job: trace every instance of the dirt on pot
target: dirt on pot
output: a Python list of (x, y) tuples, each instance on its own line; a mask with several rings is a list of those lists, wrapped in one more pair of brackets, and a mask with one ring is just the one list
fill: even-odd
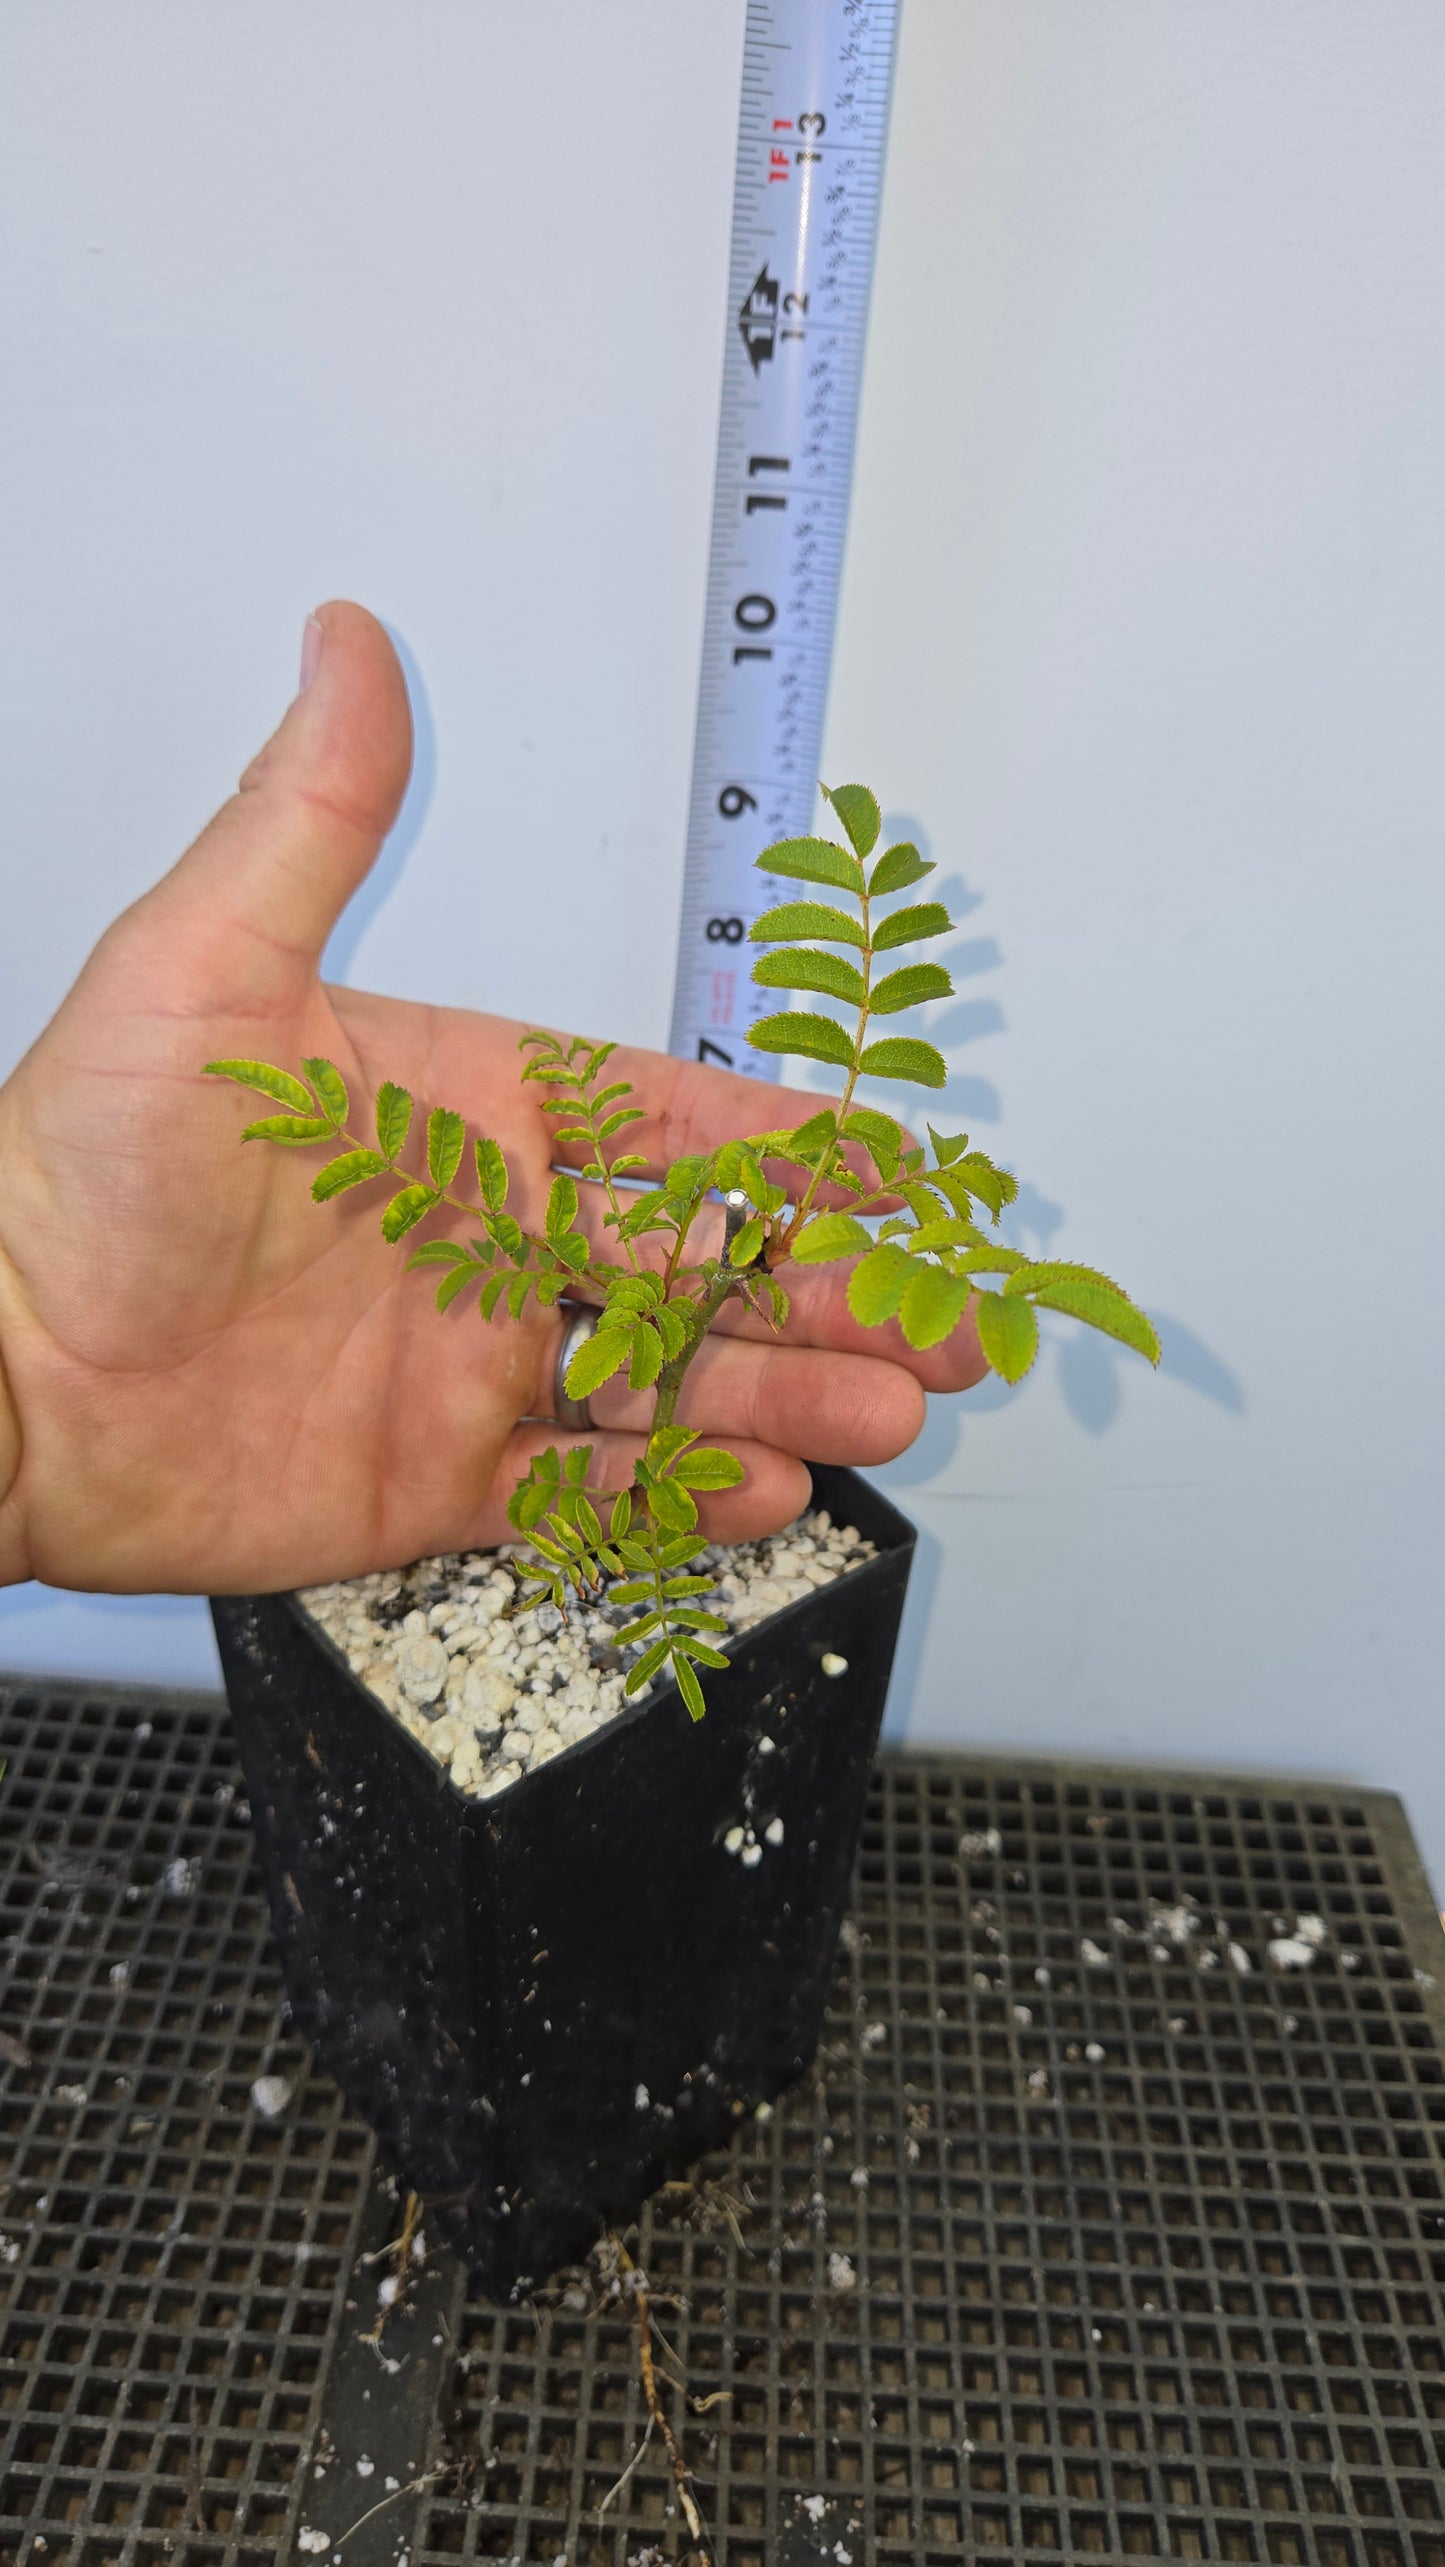
[[(409, 1568), (301, 1591), (300, 1600), (366, 1684), (470, 1797), (490, 1797), (609, 1722), (624, 1708), (626, 1676), (646, 1642), (618, 1649), (615, 1634), (636, 1617), (637, 1607), (611, 1603), (608, 1589), (561, 1612), (529, 1579), (525, 1545), (508, 1544), (495, 1550), (425, 1559)], [(826, 1509), (814, 1509), (778, 1535), (748, 1544), (708, 1547), (694, 1567), (716, 1581), (707, 1603), (738, 1634), (877, 1555), (876, 1545), (850, 1526), (836, 1526)]]

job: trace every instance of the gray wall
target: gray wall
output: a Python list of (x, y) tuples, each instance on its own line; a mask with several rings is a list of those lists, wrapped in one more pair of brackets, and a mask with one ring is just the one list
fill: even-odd
[[(884, 1478), (925, 1527), (923, 1574), (892, 1717), (913, 1736), (1347, 1772), (1402, 1788), (1445, 1886), (1445, 1783), (1435, 1695), (1441, 1658), (1439, 862), (1445, 199), (1437, 132), (1445, 21), (1433, 0), (1222, 0), (1161, 10), (1150, 0), (908, 0), (826, 773), (864, 775), (940, 859), (960, 898), (959, 998), (938, 1011), (956, 1113), (1027, 1176), (1020, 1238), (1111, 1266), (1162, 1319), (1165, 1377), (1061, 1334), (1030, 1384), (936, 1413), (918, 1450)], [(24, 1048), (100, 927), (200, 823), (285, 701), (305, 609), (334, 590), (362, 596), (395, 625), (416, 675), (423, 749), (408, 812), (334, 959), (354, 980), (665, 1038), (707, 519), (741, 14), (736, 0), (536, 4), (248, 0), (244, 9), (12, 0), (1, 40), (6, 559), (0, 1051)], [(213, 1664), (197, 1606), (0, 1596), (0, 1663), (184, 1677)]]

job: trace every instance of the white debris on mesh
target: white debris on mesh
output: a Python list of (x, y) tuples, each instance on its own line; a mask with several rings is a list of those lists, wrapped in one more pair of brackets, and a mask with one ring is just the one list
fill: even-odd
[(297, 2545), (300, 2550), (308, 2554), (322, 2554), (329, 2550), (331, 2545), (330, 2535), (321, 2530), (304, 2527), (299, 2530), (297, 2537)]
[(857, 2286), (857, 2272), (849, 2256), (834, 2251), (829, 2253), (827, 2266), (829, 2285), (832, 2290), (840, 2292), (853, 2291)]
[(986, 1830), (964, 1832), (960, 1839), (959, 1846), (960, 1857), (964, 1860), (998, 1856), (1002, 1850), (1002, 1834), (998, 1827), (991, 1827)]
[(180, 1898), (192, 1896), (196, 1886), (197, 1866), (193, 1860), (186, 1858), (177, 1858), (168, 1865), (163, 1876), (163, 1885), (167, 1895)]
[[(538, 1591), (524, 1544), (507, 1544), (494, 1551), (440, 1556), (403, 1569), (302, 1591), (299, 1599), (361, 1679), (470, 1797), (491, 1797), (602, 1727), (626, 1706), (626, 1678), (648, 1641), (617, 1647), (616, 1633), (636, 1617), (637, 1607), (614, 1605), (608, 1589), (586, 1603), (571, 1598), (564, 1613)], [(875, 1544), (817, 1508), (779, 1534), (750, 1544), (708, 1546), (691, 1567), (714, 1580), (713, 1593), (699, 1600), (739, 1634), (877, 1555)], [(832, 1652), (822, 1661), (826, 1673), (841, 1674), (846, 1664)], [(741, 1858), (751, 1869), (762, 1853), (742, 1845)]]
[(1111, 1966), (1111, 1955), (1088, 1936), (1081, 1938), (1080, 1949), (1080, 1957), (1087, 1967), (1098, 1969)]
[(292, 2096), (293, 2088), (291, 2081), (279, 2075), (266, 2075), (255, 2080), (251, 2087), (251, 2097), (256, 2110), (267, 2118), (275, 2118), (284, 2112)]
[(1200, 1928), (1202, 1920), (1196, 1908), (1187, 1901), (1172, 1905), (1149, 1899), (1147, 1932), (1155, 1946), (1171, 1946), (1183, 1949)]
[(1281, 1972), (1307, 1970), (1313, 1966), (1327, 1939), (1327, 1930), (1324, 1920), (1316, 1914), (1308, 1913), (1296, 1917), (1292, 1931), (1277, 1933), (1267, 1944), (1267, 1956), (1272, 1967)]
[(1230, 1941), (1228, 1948), (1230, 1962), (1236, 1973), (1242, 1976), (1251, 1974), (1253, 1966), (1249, 1955), (1242, 1945), (1235, 1941)]

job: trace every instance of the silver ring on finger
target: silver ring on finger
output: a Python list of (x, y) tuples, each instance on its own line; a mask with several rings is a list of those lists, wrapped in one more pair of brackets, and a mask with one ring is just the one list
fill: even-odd
[(596, 1332), (600, 1315), (594, 1307), (578, 1304), (563, 1304), (565, 1321), (555, 1363), (553, 1408), (557, 1424), (572, 1430), (596, 1431), (596, 1424), (587, 1399), (575, 1400), (566, 1391), (566, 1376), (573, 1357)]

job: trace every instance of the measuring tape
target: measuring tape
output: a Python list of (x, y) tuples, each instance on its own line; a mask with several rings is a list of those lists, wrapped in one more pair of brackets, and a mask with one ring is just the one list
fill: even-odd
[(776, 1079), (782, 1064), (748, 1046), (746, 1028), (778, 1003), (751, 983), (747, 928), (780, 894), (754, 861), (771, 842), (811, 830), (846, 522), (893, 65), (898, 0), (748, 0), (718, 456), (671, 1053)]

